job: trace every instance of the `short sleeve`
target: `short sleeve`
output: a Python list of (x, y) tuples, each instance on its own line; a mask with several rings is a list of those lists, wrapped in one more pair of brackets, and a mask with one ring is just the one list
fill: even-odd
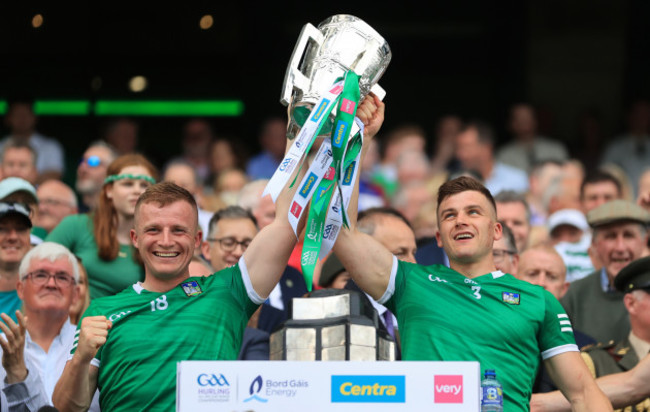
[(545, 309), (544, 318), (539, 338), (540, 350), (543, 359), (545, 360), (565, 352), (573, 351), (578, 352), (579, 350), (575, 342), (573, 330), (570, 319), (557, 299), (547, 291), (543, 290), (544, 296)]
[(405, 263), (399, 260), (393, 255), (393, 262), (389, 281), (387, 289), (383, 295), (378, 301), (378, 303), (385, 305), (390, 311), (396, 314), (396, 309), (399, 305), (399, 301), (404, 292), (405, 268)]
[[(76, 351), (79, 339), (81, 325), (84, 318), (91, 316), (97, 316), (101, 315), (96, 305), (91, 302), (90, 306), (86, 310), (83, 314), (78, 323), (77, 328), (75, 332), (73, 344), (69, 355), (68, 360), (70, 360)], [(101, 356), (102, 348), (100, 348), (94, 358), (91, 362), (92, 365), (99, 367)]]

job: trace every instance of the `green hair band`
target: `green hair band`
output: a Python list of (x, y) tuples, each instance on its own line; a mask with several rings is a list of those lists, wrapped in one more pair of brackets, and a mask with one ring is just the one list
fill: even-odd
[(155, 179), (147, 175), (135, 175), (126, 173), (128, 174), (109, 175), (105, 178), (104, 183), (105, 184), (111, 183), (120, 180), (126, 179), (139, 180), (143, 180), (152, 184), (152, 185), (156, 183)]

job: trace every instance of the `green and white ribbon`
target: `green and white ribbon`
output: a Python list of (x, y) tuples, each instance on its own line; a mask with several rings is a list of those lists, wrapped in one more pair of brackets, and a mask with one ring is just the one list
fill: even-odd
[(320, 130), (328, 119), (329, 115), (338, 101), (338, 97), (343, 90), (343, 80), (337, 82), (327, 91), (323, 95), (316, 104), (312, 110), (307, 120), (294, 140), (288, 152), (267, 185), (262, 195), (271, 194), (274, 203), (296, 168), (301, 165), (304, 154), (309, 151), (314, 141), (314, 137), (318, 135)]
[(323, 94), (321, 99), (317, 102), (286, 155), (265, 189), (263, 195), (270, 194), (275, 201), (297, 167), (302, 167), (303, 158), (309, 150), (332, 111), (336, 112), (331, 137), (325, 138), (313, 161), (299, 185), (290, 207), (288, 218), (296, 236), (298, 223), (309, 202), (310, 205), (305, 230), (306, 230), (301, 259), (301, 265), (307, 288), (311, 291), (314, 268), (319, 258), (323, 258), (332, 248), (342, 226), (348, 226), (347, 210), (358, 170), (362, 141), (363, 124), (356, 116), (360, 98), (359, 75), (349, 70), (343, 80), (338, 81)]
[[(340, 191), (339, 186), (343, 183), (341, 179), (344, 175), (346, 155), (348, 151), (348, 141), (355, 122), (354, 121), (360, 98), (359, 81), (359, 76), (352, 71), (348, 71), (345, 76), (343, 90), (337, 101), (337, 109), (330, 141), (324, 141), (323, 146), (331, 144), (332, 160), (331, 165), (334, 171), (333, 181), (322, 178), (318, 181), (310, 206), (306, 227), (306, 231), (301, 258), (302, 271), (306, 281), (308, 290), (311, 290), (314, 268), (320, 255), (323, 240), (325, 224), (331, 199), (335, 191)], [(343, 224), (347, 224), (346, 212), (342, 210)], [(343, 208), (344, 201), (338, 200), (339, 208)], [(304, 186), (300, 186), (298, 195), (299, 197)], [(323, 166), (315, 163), (318, 168)], [(307, 179), (311, 178), (308, 171)], [(355, 151), (350, 151), (351, 156)], [(315, 185), (317, 179), (313, 179)]]

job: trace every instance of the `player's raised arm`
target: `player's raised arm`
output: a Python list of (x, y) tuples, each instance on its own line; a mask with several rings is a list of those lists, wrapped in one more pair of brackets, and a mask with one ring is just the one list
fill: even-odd
[[(375, 299), (382, 297), (388, 286), (393, 262), (393, 255), (380, 243), (372, 237), (356, 230), (359, 189), (359, 173), (358, 175), (348, 210), (349, 214), (349, 229), (342, 229), (334, 246), (334, 252), (341, 261), (343, 265), (358, 285)], [(384, 103), (371, 93), (360, 106), (357, 115), (363, 122), (365, 126), (364, 142), (362, 153), (362, 160), (365, 156), (371, 140), (379, 130), (384, 120)]]

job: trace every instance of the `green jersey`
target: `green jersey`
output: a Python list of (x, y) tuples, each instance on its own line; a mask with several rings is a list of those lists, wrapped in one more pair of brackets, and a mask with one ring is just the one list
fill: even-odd
[(80, 215), (71, 215), (64, 218), (50, 234), (46, 237), (46, 241), (56, 242), (66, 247), (73, 253), (82, 259), (82, 263), (88, 274), (88, 283), (91, 299), (113, 295), (121, 291), (135, 283), (144, 280), (144, 268), (134, 260), (132, 245), (121, 245), (117, 257), (109, 262), (98, 257), (98, 246), (95, 240), (92, 218), (87, 214)]
[[(174, 410), (176, 395), (176, 363), (183, 360), (237, 360), (245, 327), (249, 318), (263, 301), (253, 290), (243, 258), (239, 264), (207, 277), (190, 277), (168, 292), (160, 293), (147, 291), (137, 284), (116, 295), (97, 299), (92, 302), (83, 317), (104, 315), (113, 322), (105, 344), (99, 350), (91, 363), (99, 368), (97, 383), (100, 394), (100, 409), (109, 411)], [(76, 351), (79, 329), (71, 352)]]
[(395, 260), (387, 291), (378, 302), (385, 304), (397, 317), (400, 327), (403, 360), (480, 361), (481, 370), (494, 369), (504, 391), (504, 411), (527, 411), (533, 384), (539, 364), (540, 355), (544, 359), (569, 351), (578, 351), (570, 322), (561, 305), (550, 293), (541, 288), (498, 271), (471, 279), (443, 265), (424, 266)]

